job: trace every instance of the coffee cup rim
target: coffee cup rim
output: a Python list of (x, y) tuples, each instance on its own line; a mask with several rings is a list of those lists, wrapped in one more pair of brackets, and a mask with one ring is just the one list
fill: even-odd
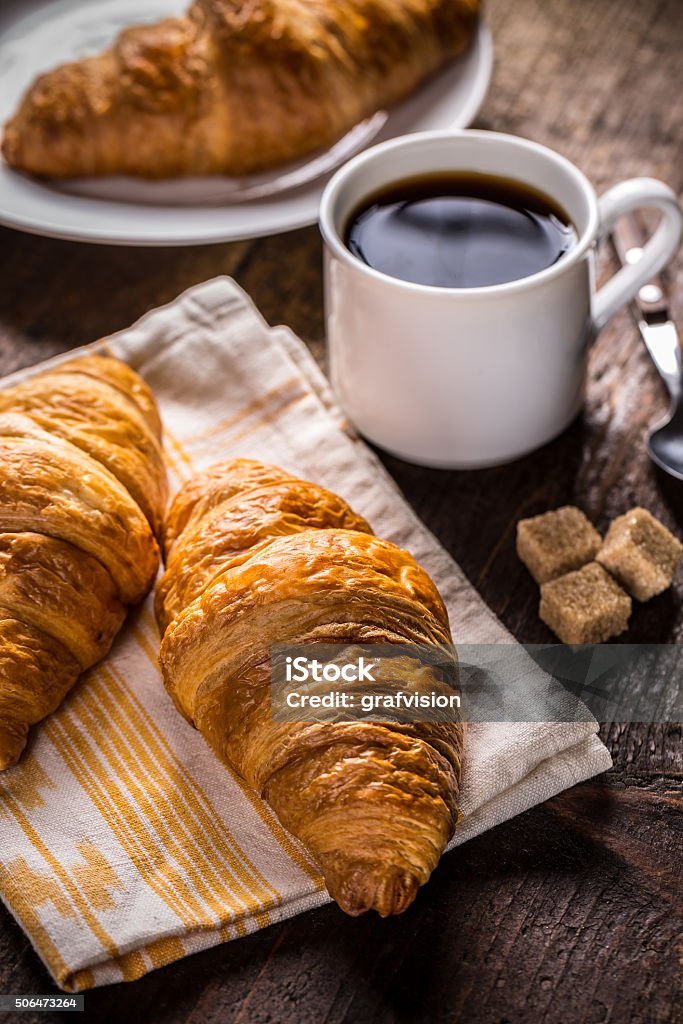
[[(319, 227), (324, 241), (338, 258), (373, 280), (423, 294), (445, 297), (477, 298), (507, 295), (532, 289), (563, 274), (582, 259), (598, 235), (599, 215), (595, 191), (586, 176), (568, 159), (549, 147), (515, 135), (478, 129), (429, 130), (401, 136), (378, 144), (358, 154), (337, 170), (324, 189), (319, 208)], [(486, 144), (495, 141), (534, 152), (558, 165), (579, 187), (588, 204), (588, 218), (584, 229), (571, 250), (551, 266), (528, 276), (500, 284), (465, 288), (428, 285), (397, 278), (369, 266), (352, 253), (344, 243), (335, 223), (334, 204), (340, 190), (349, 178), (387, 152), (410, 148), (430, 142), (442, 141), (448, 143), (464, 138), (479, 138)], [(401, 182), (402, 176), (387, 177), (386, 186)]]

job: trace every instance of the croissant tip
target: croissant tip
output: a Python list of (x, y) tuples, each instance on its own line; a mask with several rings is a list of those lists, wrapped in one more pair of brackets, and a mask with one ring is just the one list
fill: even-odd
[(421, 882), (413, 873), (383, 865), (374, 865), (360, 864), (341, 881), (339, 887), (328, 886), (330, 893), (344, 912), (350, 916), (356, 917), (370, 910), (375, 910), (382, 918), (400, 914), (413, 902)]
[(8, 729), (0, 726), (0, 772), (4, 771), (12, 767), (18, 763), (27, 743), (28, 733), (28, 728), (22, 728), (15, 725)]
[(4, 130), (0, 147), (0, 151), (7, 164), (11, 167), (15, 166), (19, 160), (19, 143), (17, 133), (13, 127), (11, 122), (8, 122)]

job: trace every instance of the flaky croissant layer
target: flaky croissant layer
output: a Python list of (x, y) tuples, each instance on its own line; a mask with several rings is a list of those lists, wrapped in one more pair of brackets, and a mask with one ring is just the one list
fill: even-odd
[(149, 591), (159, 566), (159, 549), (154, 531), (160, 532), (167, 496), (167, 484), (161, 449), (161, 425), (152, 394), (137, 374), (118, 360), (92, 355), (69, 361), (0, 393), (0, 770), (16, 763), (26, 743), (30, 727), (55, 710), (81, 673), (105, 656), (124, 620), (127, 605), (138, 601)]
[(465, 50), (475, 30), (479, 0), (195, 0), (186, 16), (125, 30), (112, 48), (99, 56), (64, 65), (36, 79), (5, 129), (2, 151), (9, 166), (35, 174), (54, 177), (123, 174), (153, 178), (213, 174), (241, 175), (268, 170), (332, 144), (369, 115), (404, 98), (429, 75)]
[[(218, 756), (230, 765), (269, 803), (285, 827), (304, 844), (322, 870), (329, 892), (346, 912), (355, 915), (374, 908), (383, 916), (403, 911), (432, 872), (456, 824), (463, 735), (460, 723), (274, 722), (270, 697), (271, 646), (284, 643), (389, 644), (449, 645), (451, 641), (447, 613), (433, 582), (408, 553), (374, 536), (367, 523), (338, 496), (276, 468), (248, 460), (237, 460), (213, 467), (190, 481), (173, 501), (167, 522), (167, 569), (157, 589), (156, 609), (163, 635), (160, 657), (165, 683), (180, 712), (199, 729)], [(426, 688), (435, 681), (432, 670), (398, 658), (395, 670), (407, 687)]]

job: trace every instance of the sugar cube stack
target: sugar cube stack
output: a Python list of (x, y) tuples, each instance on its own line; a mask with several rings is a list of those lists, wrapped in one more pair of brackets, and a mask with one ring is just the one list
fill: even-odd
[(636, 507), (613, 521), (604, 541), (581, 510), (571, 505), (520, 521), (517, 527), (517, 553), (541, 588), (539, 616), (565, 644), (602, 643), (626, 630), (632, 607), (631, 597), (645, 602), (667, 589), (672, 583), (675, 571), (683, 555), (683, 544), (645, 508)]

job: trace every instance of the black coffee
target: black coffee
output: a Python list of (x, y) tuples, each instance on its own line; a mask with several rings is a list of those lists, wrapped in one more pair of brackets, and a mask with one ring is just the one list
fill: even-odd
[(365, 201), (350, 218), (345, 237), (346, 247), (367, 265), (390, 276), (419, 284), (451, 288), (472, 288), (496, 285), (530, 276), (555, 264), (577, 241), (577, 233), (567, 214), (547, 196), (508, 179), (476, 174), (441, 175), (407, 180), (396, 184)]

